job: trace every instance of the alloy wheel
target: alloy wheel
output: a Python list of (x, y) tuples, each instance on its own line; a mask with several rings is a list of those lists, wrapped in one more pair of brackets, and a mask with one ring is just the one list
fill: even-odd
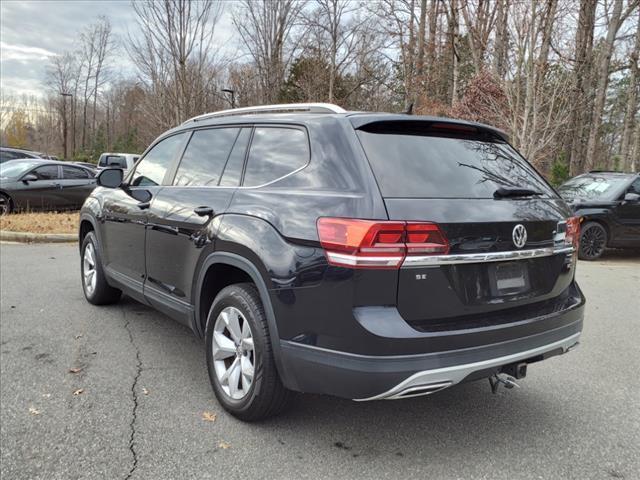
[(605, 247), (605, 233), (601, 226), (593, 225), (584, 230), (580, 243), (580, 247), (585, 257), (590, 258), (596, 258), (601, 255)]
[(10, 206), (8, 198), (3, 195), (0, 195), (0, 216), (7, 214), (10, 210)]
[(82, 271), (84, 279), (84, 286), (88, 295), (92, 295), (95, 290), (97, 281), (96, 266), (96, 256), (93, 244), (88, 242), (84, 251), (82, 267)]
[(235, 400), (240, 400), (248, 394), (254, 379), (255, 355), (253, 337), (250, 325), (240, 310), (234, 307), (225, 307), (215, 320), (212, 344), (213, 362), (217, 379), (222, 390), (231, 398)]

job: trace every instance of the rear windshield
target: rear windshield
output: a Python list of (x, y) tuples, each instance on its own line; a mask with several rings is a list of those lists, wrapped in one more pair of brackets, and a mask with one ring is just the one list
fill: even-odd
[(112, 155), (102, 155), (99, 161), (99, 167), (116, 167), (127, 168), (126, 158), (124, 156)]
[(621, 192), (625, 184), (629, 182), (629, 178), (595, 175), (583, 175), (575, 178), (568, 181), (559, 187), (558, 191), (566, 200), (614, 200)]
[(534, 190), (546, 197), (556, 196), (554, 192), (526, 161), (509, 145), (501, 141), (486, 137), (470, 139), (451, 136), (440, 136), (399, 132), (395, 131), (358, 131), (358, 135), (369, 160), (383, 196), (389, 198), (493, 198), (498, 187), (514, 187)]

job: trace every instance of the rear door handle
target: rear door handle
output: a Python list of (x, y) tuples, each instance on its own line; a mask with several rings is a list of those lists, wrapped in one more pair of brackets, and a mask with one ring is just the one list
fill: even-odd
[(137, 204), (138, 208), (142, 210), (147, 209), (150, 207), (151, 202), (149, 201), (145, 202), (141, 202)]
[(212, 207), (206, 206), (201, 206), (194, 209), (194, 213), (198, 214), (197, 215), (202, 217), (207, 216), (212, 216), (214, 215), (214, 211)]

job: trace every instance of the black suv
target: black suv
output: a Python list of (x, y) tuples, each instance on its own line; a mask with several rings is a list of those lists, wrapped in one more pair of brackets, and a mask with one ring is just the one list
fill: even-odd
[(619, 248), (640, 248), (640, 174), (632, 173), (595, 171), (572, 178), (559, 187), (559, 192), (574, 210), (576, 216), (580, 217), (582, 222), (579, 258), (586, 260), (594, 260), (601, 257), (606, 247)]
[(207, 365), (214, 392), (224, 408), (245, 421), (275, 415), (286, 407), (294, 391), (327, 394), (358, 400), (397, 399), (432, 393), (464, 381), (490, 377), (493, 386), (525, 376), (527, 365), (567, 351), (578, 342), (583, 322), (584, 298), (574, 279), (580, 225), (562, 199), (508, 143), (503, 133), (489, 126), (449, 119), (392, 114), (352, 113), (328, 104), (303, 104), (231, 110), (197, 117), (162, 135), (150, 146), (124, 180), (121, 169), (106, 169), (98, 176), (98, 187), (82, 208), (80, 232), (82, 283), (87, 300), (97, 305), (118, 301), (122, 292), (182, 322), (205, 340)]

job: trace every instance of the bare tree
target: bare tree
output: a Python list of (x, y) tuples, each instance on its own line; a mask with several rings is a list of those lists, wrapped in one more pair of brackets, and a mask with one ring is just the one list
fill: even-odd
[(52, 92), (55, 104), (61, 118), (62, 128), (62, 132), (63, 158), (68, 158), (68, 119), (67, 110), (68, 98), (73, 94), (69, 93), (74, 90), (74, 80), (76, 79), (77, 65), (75, 56), (68, 51), (61, 55), (53, 56), (47, 69), (47, 84)]
[(296, 50), (297, 45), (292, 37), (292, 31), (299, 19), (300, 13), (304, 3), (299, 0), (240, 0), (239, 6), (233, 13), (233, 22), (237, 29), (243, 44), (256, 66), (261, 82), (262, 89), (260, 102), (273, 103), (275, 102), (284, 83), (286, 72)]
[(624, 116), (624, 120), (620, 151), (622, 159), (622, 164), (624, 169), (629, 169), (632, 165), (633, 134), (634, 126), (637, 122), (635, 117), (637, 116), (639, 107), (638, 100), (638, 91), (640, 87), (639, 62), (640, 50), (640, 7), (639, 9), (636, 29), (635, 42), (632, 51), (629, 57), (629, 71), (627, 93), (627, 103)]
[(179, 123), (211, 106), (217, 90), (216, 80), (219, 74), (213, 39), (216, 25), (223, 11), (223, 2), (216, 0), (206, 0), (195, 2), (187, 0), (164, 0), (152, 2), (131, 2), (137, 17), (138, 31), (130, 34), (127, 49), (132, 59), (139, 69), (140, 80), (148, 90), (145, 107), (152, 123), (151, 129), (158, 132)]
[(638, 0), (629, 0), (626, 9), (623, 9), (624, 5), (624, 0), (614, 0), (612, 13), (607, 16), (607, 33), (598, 59), (594, 105), (593, 107), (585, 159), (585, 169), (590, 170), (594, 167), (596, 160), (596, 151), (598, 146), (600, 130), (610, 74), (610, 65), (616, 39), (619, 30), (625, 19), (637, 8), (640, 3)]

